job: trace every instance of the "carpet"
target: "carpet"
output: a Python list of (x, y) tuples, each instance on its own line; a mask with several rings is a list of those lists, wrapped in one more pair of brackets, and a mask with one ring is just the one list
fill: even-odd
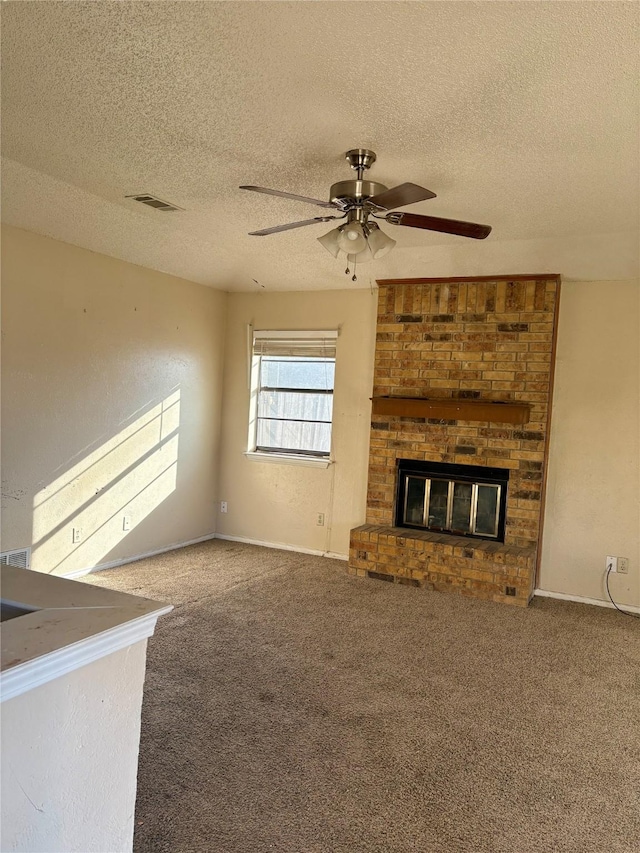
[(84, 581), (173, 603), (173, 613), (161, 618), (149, 646), (140, 753), (135, 853), (411, 853), (631, 853), (640, 849), (640, 632), (638, 622), (609, 609), (539, 598), (525, 609), (348, 576), (344, 562), (216, 540), (88, 576)]

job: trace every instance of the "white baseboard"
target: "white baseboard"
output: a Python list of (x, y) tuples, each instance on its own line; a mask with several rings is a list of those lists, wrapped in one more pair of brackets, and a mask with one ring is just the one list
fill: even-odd
[(216, 534), (215, 538), (223, 540), (238, 542), (246, 544), (250, 544), (274, 549), (292, 551), (294, 552), (348, 561), (348, 555), (339, 554), (339, 553), (306, 548), (283, 543), (277, 543), (237, 536), (222, 534)]
[[(586, 604), (610, 608), (614, 610), (614, 606), (610, 601), (590, 598), (579, 596), (561, 593), (541, 589), (537, 589), (533, 592), (535, 596), (546, 597)], [(640, 614), (640, 606), (617, 603), (620, 609), (635, 613)]]
[(173, 544), (137, 555), (128, 557), (91, 567), (72, 571), (61, 576), (68, 579), (72, 579), (84, 576), (88, 574), (128, 564), (144, 559), (196, 544), (216, 538), (216, 533), (211, 533), (204, 536), (178, 543)]

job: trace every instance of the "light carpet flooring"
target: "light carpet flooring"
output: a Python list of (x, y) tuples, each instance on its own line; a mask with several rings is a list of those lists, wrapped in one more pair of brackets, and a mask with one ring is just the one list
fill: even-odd
[(174, 603), (173, 612), (160, 620), (149, 647), (141, 742), (135, 845), (136, 853), (411, 853), (636, 853), (640, 848), (640, 622), (607, 609), (537, 598), (528, 610), (351, 577), (341, 561), (216, 540), (86, 577), (85, 581)]

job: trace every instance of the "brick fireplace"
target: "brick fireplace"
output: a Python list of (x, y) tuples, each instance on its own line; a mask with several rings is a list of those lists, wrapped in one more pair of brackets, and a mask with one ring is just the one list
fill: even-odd
[[(366, 523), (351, 531), (349, 571), (358, 575), (526, 606), (533, 593), (540, 547), (560, 281), (557, 275), (458, 279), (416, 279), (379, 281), (379, 290)], [(481, 474), (493, 472), (496, 489), (502, 484), (502, 528), (486, 514), (491, 478)], [(412, 503), (408, 526), (402, 526), (403, 510), (396, 507), (398, 495), (406, 503), (409, 492)], [(485, 512), (476, 531), (479, 499)], [(479, 472), (475, 487), (470, 466)]]

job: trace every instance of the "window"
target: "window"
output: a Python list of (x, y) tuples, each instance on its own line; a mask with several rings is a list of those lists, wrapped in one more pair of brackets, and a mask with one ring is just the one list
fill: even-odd
[(260, 331), (253, 334), (252, 383), (252, 413), (250, 429), (250, 449), (261, 453), (293, 455), (328, 459), (330, 455), (337, 332), (272, 332)]

